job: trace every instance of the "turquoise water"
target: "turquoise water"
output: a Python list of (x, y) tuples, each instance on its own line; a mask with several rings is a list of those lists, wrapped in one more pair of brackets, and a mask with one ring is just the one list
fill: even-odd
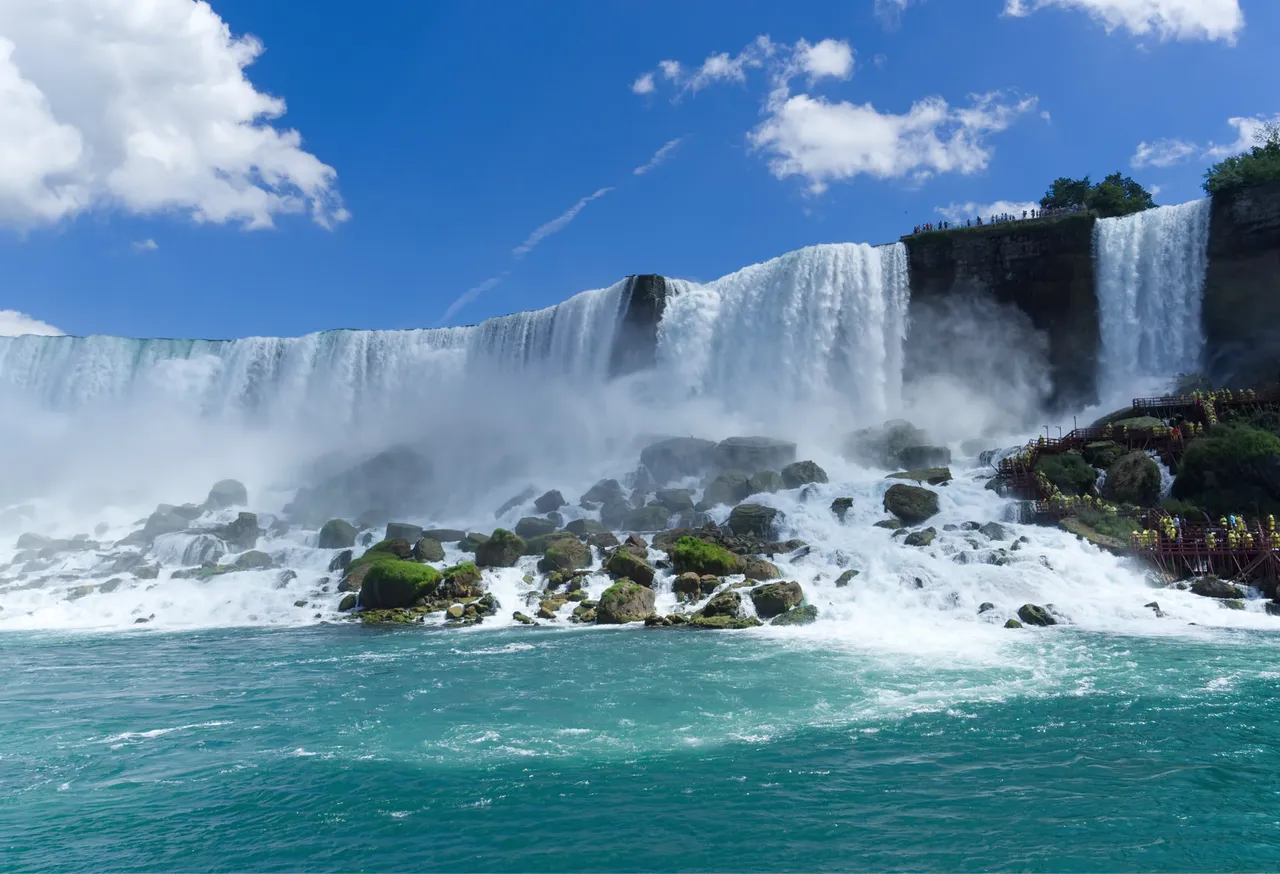
[(839, 640), (628, 629), (448, 631), (315, 627), (303, 629), (85, 635), (0, 635), (0, 866), (6, 870), (619, 871), (672, 870), (1254, 870), (1280, 867), (1275, 757), (1280, 746), (1273, 636), (1254, 631), (1185, 631), (1188, 636), (1134, 637), (1059, 629), (1006, 635), (961, 657), (867, 650)]

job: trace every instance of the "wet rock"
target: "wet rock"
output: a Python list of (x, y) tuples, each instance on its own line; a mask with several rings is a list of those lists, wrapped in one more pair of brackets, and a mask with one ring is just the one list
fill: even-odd
[(995, 605), (990, 602), (983, 602), (978, 609), (978, 614), (980, 615), (995, 609)]
[(534, 619), (523, 613), (518, 611), (517, 611), (512, 614), (513, 619), (523, 625), (532, 625), (536, 624)]
[(908, 466), (901, 463), (898, 455), (904, 448), (914, 445), (921, 445), (927, 442), (926, 434), (904, 420), (892, 420), (880, 426), (865, 429), (852, 433), (845, 439), (841, 453), (850, 460), (863, 465), (891, 469)]
[(526, 540), (532, 538), (551, 534), (557, 529), (554, 522), (548, 519), (537, 517), (528, 516), (520, 518), (514, 529), (516, 535)]
[(830, 507), (833, 514), (843, 523), (847, 514), (853, 505), (853, 499), (850, 497), (841, 497), (834, 499)]
[(1045, 627), (1058, 624), (1056, 620), (1044, 607), (1028, 603), (1019, 608), (1018, 616), (1022, 623), (1034, 626)]
[(679, 575), (673, 583), (673, 589), (678, 601), (685, 602), (697, 601), (702, 597), (701, 578), (696, 572), (686, 572)]
[(795, 461), (796, 445), (792, 442), (765, 437), (731, 437), (720, 442), (715, 448), (716, 466), (722, 469), (731, 469), (742, 470), (749, 474), (766, 470), (776, 470)]
[(951, 481), (952, 475), (949, 467), (940, 467), (905, 471), (889, 474), (886, 478), (916, 481), (918, 483), (926, 483), (930, 485), (941, 485)]
[(1023, 627), (1022, 623), (1017, 620), (1018, 619), (1009, 618), (1004, 625), (1005, 628), (1010, 629), (1019, 629)]
[(414, 547), (413, 556), (418, 562), (436, 562), (444, 560), (445, 554), (443, 546), (439, 541), (424, 536), (417, 541)]
[(234, 563), (234, 567), (238, 570), (263, 569), (268, 569), (273, 567), (274, 563), (270, 555), (264, 552), (255, 550), (251, 550), (240, 555)]
[(777, 509), (758, 504), (746, 503), (737, 505), (731, 512), (727, 525), (734, 534), (758, 537), (763, 539), (773, 537), (776, 525), (783, 519), (783, 514)]
[(798, 605), (804, 600), (804, 594), (799, 582), (789, 581), (766, 584), (752, 589), (750, 593), (757, 615), (763, 619), (767, 619), (777, 616)]
[(939, 512), (938, 495), (929, 489), (902, 484), (896, 484), (889, 487), (884, 498), (884, 509), (909, 526), (921, 524)]
[(605, 566), (608, 572), (618, 578), (626, 578), (646, 587), (652, 586), (656, 572), (654, 568), (642, 559), (627, 551), (620, 549), (611, 554)]
[(783, 490), (786, 486), (782, 475), (773, 471), (768, 470), (756, 472), (750, 476), (747, 483), (748, 495), (753, 494), (774, 493)]
[(902, 522), (896, 518), (892, 519), (880, 520), (872, 524), (876, 527), (890, 530), (895, 532), (904, 527)]
[(750, 477), (746, 472), (737, 470), (728, 470), (717, 475), (706, 485), (699, 507), (705, 509), (721, 505), (729, 505), (739, 502), (751, 494)]
[(295, 499), (286, 509), (286, 514), (296, 522), (318, 526), (330, 518), (355, 518), (368, 514), (373, 524), (385, 522), (394, 515), (411, 514), (431, 484), (431, 464), (425, 457), (406, 447), (394, 447), (378, 454), (346, 470), (326, 478), (313, 488), (301, 489)]
[(464, 552), (474, 553), (485, 543), (490, 539), (488, 535), (480, 533), (467, 533), (459, 543), (459, 549)]
[(536, 489), (532, 486), (528, 486), (518, 494), (505, 502), (496, 510), (494, 515), (496, 519), (499, 519), (510, 511), (527, 503), (532, 500), (537, 493)]
[(1224, 609), (1239, 610), (1245, 610), (1245, 603), (1243, 599), (1221, 599), (1217, 601), (1219, 607)]
[(247, 490), (243, 484), (233, 479), (225, 479), (214, 484), (209, 492), (205, 502), (205, 507), (216, 510), (237, 506), (244, 506), (248, 504)]
[(1103, 497), (1114, 503), (1148, 507), (1155, 506), (1160, 500), (1161, 476), (1159, 466), (1143, 451), (1135, 451), (1126, 454), (1117, 460), (1108, 468), (1102, 491)]
[(318, 548), (325, 549), (343, 549), (353, 547), (358, 533), (356, 528), (344, 520), (334, 519), (325, 523), (319, 531)]
[(417, 542), (423, 535), (423, 528), (409, 523), (391, 522), (386, 525), (386, 529), (384, 540), (404, 540), (412, 544)]
[(787, 489), (795, 489), (813, 483), (824, 484), (829, 481), (827, 473), (817, 464), (810, 460), (792, 462), (781, 469), (781, 477)]
[(534, 506), (538, 513), (547, 514), (558, 510), (567, 504), (567, 502), (559, 490), (549, 490), (535, 500)]
[(423, 531), (423, 536), (437, 541), (443, 544), (460, 542), (468, 536), (464, 531), (456, 529), (432, 529)]
[[(189, 520), (175, 512), (173, 507), (163, 505), (147, 518), (142, 534), (144, 539), (148, 542), (163, 534), (174, 533), (186, 530)], [(21, 546), (22, 538), (19, 539), (20, 548), (31, 548)]]
[(338, 607), (339, 612), (348, 612), (352, 610), (357, 606), (358, 600), (357, 594), (350, 593), (345, 595), (340, 601)]
[(758, 557), (747, 558), (742, 572), (748, 581), (764, 581), (777, 579), (781, 576), (779, 570), (773, 563)]
[(769, 624), (773, 626), (796, 626), (812, 624), (818, 617), (818, 608), (813, 605), (795, 606), (772, 619)]
[(592, 554), (589, 546), (579, 540), (570, 538), (552, 541), (547, 547), (543, 557), (538, 564), (538, 570), (543, 573), (558, 572), (566, 572), (589, 567), (592, 562)]
[(691, 490), (684, 489), (668, 488), (658, 490), (656, 494), (656, 501), (668, 511), (673, 514), (691, 511), (695, 508)]
[(619, 545), (619, 539), (611, 532), (605, 531), (598, 534), (592, 534), (587, 538), (587, 542), (592, 546), (601, 550), (606, 550), (614, 548)]
[(625, 503), (626, 495), (620, 483), (615, 479), (604, 479), (599, 481), (580, 497), (582, 502), (598, 505), (613, 503)]
[(1011, 532), (1002, 525), (996, 522), (989, 522), (977, 528), (979, 532), (991, 540), (1000, 541), (1008, 540), (1011, 536)]
[(641, 621), (654, 613), (655, 595), (652, 589), (627, 579), (621, 579), (603, 593), (596, 609), (596, 621), (600, 624), (620, 624)]
[(478, 545), (475, 551), (477, 565), (481, 567), (514, 567), (525, 550), (525, 542), (521, 537), (504, 529), (497, 529), (489, 539)]
[(456, 600), (463, 600), (480, 597), (483, 593), (482, 580), (482, 573), (474, 562), (464, 562), (441, 571), (441, 581), (435, 594), (436, 598)]
[(852, 580), (860, 574), (860, 570), (849, 569), (840, 574), (835, 581), (836, 588), (843, 588), (848, 586)]
[(1265, 602), (1265, 611), (1267, 615), (1276, 616), (1280, 616), (1280, 603), (1273, 600)]
[(570, 533), (580, 538), (586, 538), (598, 534), (603, 534), (606, 530), (603, 525), (594, 520), (588, 519), (578, 519), (568, 522), (565, 526), (565, 530)]
[(215, 533), (231, 547), (236, 551), (251, 550), (256, 544), (261, 532), (256, 514), (245, 512), (240, 512), (234, 521), (216, 529)]
[(297, 579), (297, 573), (291, 569), (286, 569), (276, 576), (275, 589), (281, 589), (285, 588), (292, 582)]
[(748, 616), (744, 617), (732, 616), (709, 616), (699, 613), (690, 618), (687, 624), (692, 627), (707, 630), (733, 630), (757, 627), (763, 624), (758, 618)]
[(607, 529), (619, 529), (632, 509), (629, 503), (623, 501), (607, 503), (601, 506), (600, 511), (601, 522)]
[(463, 619), (465, 612), (464, 606), (460, 604), (455, 604), (448, 607), (445, 612), (447, 619), (457, 621)]
[(741, 597), (738, 591), (728, 590), (715, 595), (699, 613), (700, 616), (713, 617), (717, 616), (734, 617), (738, 616), (741, 606)]
[(1157, 618), (1163, 618), (1165, 615), (1156, 601), (1151, 601), (1143, 606), (1152, 610)]
[(931, 527), (911, 532), (904, 539), (904, 545), (915, 547), (926, 547), (932, 544), (936, 537), (937, 533), (936, 528)]
[(1204, 597), (1223, 599), (1241, 599), (1245, 597), (1245, 593), (1243, 589), (1231, 582), (1215, 577), (1204, 577), (1196, 580), (1191, 584), (1191, 592)]
[(660, 504), (656, 504), (633, 510), (626, 514), (621, 526), (626, 531), (655, 532), (664, 530), (668, 527), (670, 515), (668, 509)]
[(716, 444), (712, 441), (689, 437), (676, 437), (659, 441), (645, 447), (640, 454), (640, 462), (658, 484), (662, 484), (690, 476), (698, 475), (715, 467), (717, 462)]
[(897, 461), (905, 468), (912, 470), (928, 468), (942, 468), (948, 466), (951, 461), (951, 453), (948, 448), (939, 446), (921, 445), (903, 447), (897, 454)]

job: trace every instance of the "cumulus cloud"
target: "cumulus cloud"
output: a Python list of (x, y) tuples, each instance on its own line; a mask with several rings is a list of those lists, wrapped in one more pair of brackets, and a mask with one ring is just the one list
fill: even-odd
[(631, 87), (632, 92), (639, 95), (651, 94), (655, 89), (654, 78), (653, 73), (645, 73), (638, 77), (633, 83)]
[(945, 219), (952, 222), (959, 222), (981, 216), (984, 220), (994, 215), (1010, 214), (1020, 218), (1024, 212), (1039, 208), (1039, 203), (1034, 201), (1014, 201), (1001, 200), (989, 203), (970, 202), (960, 203), (953, 203), (946, 206), (935, 207), (935, 211)]
[(1273, 116), (1234, 117), (1227, 119), (1227, 124), (1236, 129), (1236, 138), (1231, 142), (1220, 145), (1211, 141), (1205, 146), (1179, 139), (1171, 138), (1140, 142), (1130, 160), (1130, 166), (1137, 170), (1147, 167), (1168, 168), (1198, 155), (1202, 159), (1215, 161), (1247, 151), (1255, 145), (1257, 135), (1269, 124), (1280, 124), (1280, 114)]
[(665, 160), (668, 155), (679, 146), (683, 139), (682, 137), (671, 140), (665, 144), (656, 151), (649, 161), (633, 170), (633, 174), (638, 176), (643, 175), (656, 167)]
[(664, 78), (669, 68), (677, 96), (719, 81), (746, 82), (747, 71), (761, 67), (768, 71), (769, 87), (762, 99), (764, 120), (747, 135), (751, 146), (767, 155), (770, 169), (779, 180), (798, 175), (807, 180), (809, 191), (820, 195), (831, 183), (863, 174), (884, 178), (910, 176), (917, 179), (945, 172), (973, 173), (987, 167), (992, 153), (986, 137), (1009, 127), (1018, 117), (1037, 108), (1037, 98), (996, 91), (970, 96), (967, 106), (953, 107), (940, 97), (927, 97), (915, 102), (906, 113), (881, 112), (870, 104), (855, 104), (806, 93), (792, 93), (791, 82), (799, 76), (807, 76), (810, 87), (825, 79), (848, 80), (853, 74), (855, 52), (847, 42), (827, 38), (814, 44), (802, 39), (791, 45), (777, 44), (762, 34), (734, 56), (724, 51), (710, 55), (691, 73), (675, 62), (663, 62)]
[(135, 252), (143, 253), (157, 250), (159, 247), (155, 240), (148, 238), (149, 239), (133, 242), (132, 247)]
[(918, 2), (922, 3), (925, 0), (875, 0), (875, 15), (886, 28), (895, 28), (900, 24), (902, 15), (905, 10)]
[(0, 226), (23, 228), (50, 224), (96, 209), (143, 215), (174, 212), (204, 223), (238, 223), (249, 228), (269, 228), (278, 215), (307, 213), (327, 227), (349, 217), (336, 191), (336, 171), (302, 148), (300, 133), (273, 124), (286, 112), (285, 100), (257, 91), (245, 72), (265, 48), (254, 36), (236, 36), (206, 2), (187, 0), (3, 0), (0, 11)]
[(64, 332), (53, 326), (15, 310), (0, 310), (0, 336), (38, 335), (45, 336), (62, 336)]
[(1020, 17), (1051, 7), (1085, 12), (1103, 24), (1108, 33), (1122, 27), (1137, 36), (1155, 35), (1161, 40), (1219, 40), (1233, 45), (1244, 26), (1244, 19), (1238, 0), (1006, 0), (1005, 15)]

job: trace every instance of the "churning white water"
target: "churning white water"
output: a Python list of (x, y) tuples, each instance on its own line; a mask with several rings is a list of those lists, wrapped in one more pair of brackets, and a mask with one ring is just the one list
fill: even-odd
[(1169, 378), (1180, 373), (1196, 372), (1200, 367), (1204, 341), (1201, 315), (1207, 256), (1211, 201), (1207, 198), (1174, 206), (1161, 207), (1118, 218), (1100, 219), (1095, 226), (1093, 254), (1102, 346), (1098, 385), (1103, 399), (1122, 397), (1135, 383)]

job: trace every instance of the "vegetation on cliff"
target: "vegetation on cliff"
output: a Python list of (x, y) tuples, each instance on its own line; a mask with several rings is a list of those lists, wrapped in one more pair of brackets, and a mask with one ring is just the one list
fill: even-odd
[(1156, 206), (1151, 194), (1133, 179), (1116, 172), (1105, 177), (1102, 182), (1093, 183), (1087, 175), (1079, 180), (1061, 176), (1053, 182), (1040, 202), (1041, 207), (1045, 209), (1066, 208), (1081, 204), (1102, 217), (1113, 217), (1133, 214)]
[(1280, 181), (1280, 124), (1268, 123), (1255, 134), (1255, 145), (1247, 152), (1227, 158), (1215, 164), (1206, 171), (1203, 187), (1209, 195), (1216, 195), (1267, 183)]
[(1174, 483), (1173, 496), (1202, 508), (1214, 516), (1237, 513), (1258, 515), (1280, 513), (1280, 440), (1275, 434), (1244, 425), (1229, 425), (1216, 428), (1210, 436), (1193, 441), (1188, 447)]

